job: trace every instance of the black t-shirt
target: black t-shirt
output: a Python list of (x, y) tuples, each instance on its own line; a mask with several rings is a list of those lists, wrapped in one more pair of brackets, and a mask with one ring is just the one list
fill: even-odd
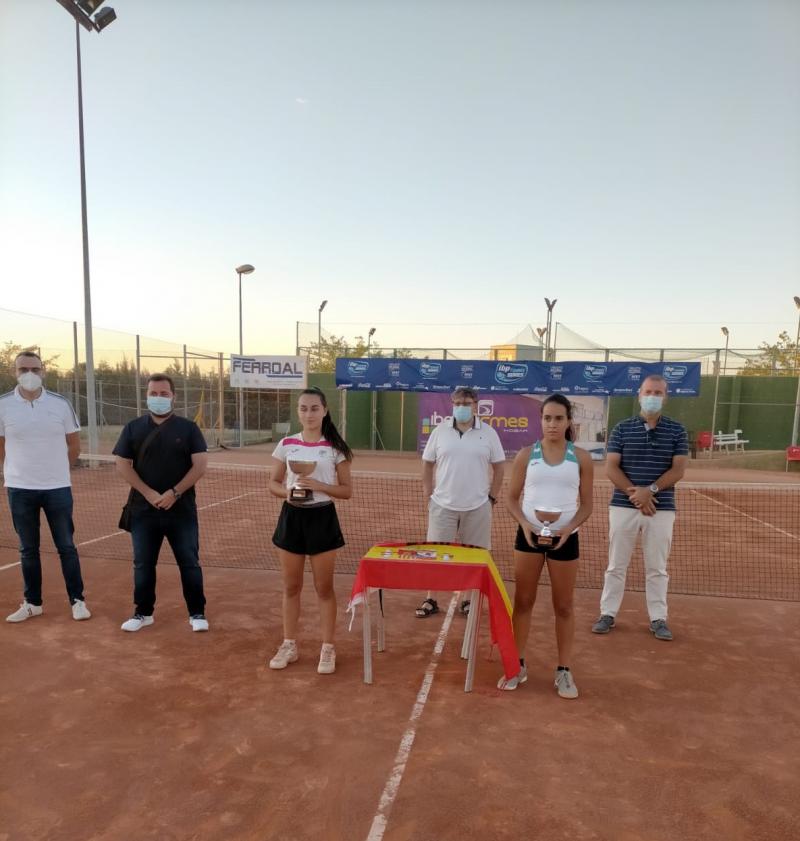
[[(141, 464), (137, 463), (136, 458), (146, 438), (157, 425), (148, 413), (129, 422), (124, 428), (113, 450), (114, 455), (133, 460), (136, 472), (148, 486), (161, 493), (175, 487), (192, 467), (192, 454), (207, 452), (207, 446), (201, 430), (192, 420), (173, 415), (161, 424), (161, 429), (148, 446)], [(183, 494), (181, 498), (170, 510), (181, 509), (188, 505), (194, 506), (195, 491), (193, 486)], [(140, 509), (149, 505), (137, 491), (133, 493), (133, 507)]]

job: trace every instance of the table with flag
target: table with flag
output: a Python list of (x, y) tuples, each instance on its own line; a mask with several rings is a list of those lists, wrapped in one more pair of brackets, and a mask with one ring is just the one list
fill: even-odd
[[(364, 651), (364, 681), (372, 684), (371, 637), (371, 622), (368, 595), (370, 590), (392, 589), (473, 592), (462, 653), (468, 663), (465, 691), (471, 691), (474, 672), (478, 632), (483, 601), (488, 603), (491, 641), (498, 646), (506, 678), (514, 677), (519, 671), (520, 665), (511, 622), (512, 606), (501, 577), (488, 550), (459, 544), (386, 542), (371, 547), (361, 559), (352, 589), (348, 610), (354, 617), (357, 605), (363, 605)], [(382, 609), (378, 616), (378, 651), (383, 650)]]

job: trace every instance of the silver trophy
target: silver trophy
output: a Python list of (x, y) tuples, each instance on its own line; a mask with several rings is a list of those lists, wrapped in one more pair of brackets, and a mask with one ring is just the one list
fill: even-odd
[(537, 542), (539, 546), (548, 547), (553, 545), (554, 541), (554, 536), (549, 526), (558, 520), (562, 514), (562, 510), (557, 508), (545, 507), (535, 509), (535, 515), (538, 520), (545, 524), (537, 537)]
[[(312, 461), (292, 460), (288, 460), (288, 468), (298, 477), (311, 475), (317, 466), (316, 462)], [(302, 502), (310, 502), (313, 498), (313, 491), (309, 488), (304, 488), (295, 483), (291, 488), (289, 497), (291, 501)]]

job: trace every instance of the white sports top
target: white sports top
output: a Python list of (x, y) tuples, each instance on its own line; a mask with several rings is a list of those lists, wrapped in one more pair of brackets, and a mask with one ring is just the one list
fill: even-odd
[(556, 508), (562, 511), (561, 517), (549, 526), (553, 530), (561, 528), (573, 517), (578, 507), (580, 480), (580, 469), (573, 442), (567, 442), (564, 460), (556, 465), (550, 465), (544, 459), (540, 440), (532, 446), (523, 489), (522, 513), (533, 527), (534, 533), (539, 534), (544, 525), (536, 517), (534, 512), (539, 508)]
[[(345, 456), (324, 439), (314, 442), (304, 442), (301, 432), (282, 439), (276, 446), (271, 455), (286, 464), (286, 476), (285, 483), (287, 488), (291, 487), (299, 477), (292, 471), (288, 464), (289, 460), (317, 462), (311, 477), (321, 482), (333, 485), (337, 484), (336, 466), (345, 460)], [(315, 490), (313, 494), (313, 503), (318, 504), (324, 502), (331, 501), (331, 497), (324, 492)]]

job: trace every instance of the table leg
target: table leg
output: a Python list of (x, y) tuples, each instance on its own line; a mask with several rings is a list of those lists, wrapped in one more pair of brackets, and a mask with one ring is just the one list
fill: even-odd
[(384, 591), (382, 590), (378, 590), (379, 598), (377, 618), (377, 649), (379, 653), (385, 651), (385, 637), (384, 616), (383, 605)]
[(371, 652), (371, 621), (369, 599), (369, 588), (365, 588), (363, 607), (362, 625), (363, 627), (363, 654), (364, 662), (363, 667), (364, 671), (364, 675), (363, 679), (365, 684), (372, 684), (373, 680)]
[(480, 591), (474, 591), (474, 599), (471, 603), (470, 608), (470, 618), (474, 615), (475, 618), (470, 629), (469, 640), (469, 653), (464, 692), (472, 692), (475, 667), (477, 656), (479, 629), (483, 603), (483, 593)]
[(475, 619), (472, 607), (476, 604), (481, 592), (480, 590), (472, 590), (470, 593), (470, 610), (466, 621), (464, 637), (462, 642), (461, 659), (468, 659), (469, 655), (469, 641)]

